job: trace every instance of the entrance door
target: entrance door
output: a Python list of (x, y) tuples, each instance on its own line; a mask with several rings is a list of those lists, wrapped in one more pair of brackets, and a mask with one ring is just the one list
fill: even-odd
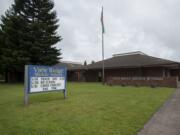
[(178, 74), (177, 85), (178, 88), (180, 88), (180, 74)]
[(177, 87), (180, 88), (180, 81), (177, 81)]
[(102, 74), (99, 70), (98, 75), (98, 82), (101, 82), (102, 80)]

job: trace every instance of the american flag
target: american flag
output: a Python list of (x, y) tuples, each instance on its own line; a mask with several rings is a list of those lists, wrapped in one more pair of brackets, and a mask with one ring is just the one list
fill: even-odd
[(101, 15), (101, 19), (102, 29), (102, 33), (105, 33), (104, 23), (103, 16), (103, 6), (102, 8)]

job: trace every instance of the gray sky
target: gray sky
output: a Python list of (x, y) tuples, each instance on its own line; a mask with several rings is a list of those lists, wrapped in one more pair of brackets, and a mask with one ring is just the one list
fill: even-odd
[[(127, 52), (134, 51), (142, 51), (150, 55), (169, 59), (173, 60), (180, 61), (180, 15), (179, 17), (180, 11), (180, 0), (110, 0), (68, 0), (55, 0), (55, 9), (58, 15), (60, 26), (58, 30), (59, 35), (63, 36), (63, 41), (57, 44), (57, 47), (62, 49), (62, 54), (63, 60), (82, 62), (86, 59), (89, 63), (92, 60), (101, 60), (101, 25), (100, 20), (101, 6), (104, 5), (104, 10), (105, 38), (105, 58), (111, 57), (113, 53), (114, 54)], [(9, 7), (13, 0), (1, 0), (0, 5), (0, 14), (4, 14), (5, 10)]]

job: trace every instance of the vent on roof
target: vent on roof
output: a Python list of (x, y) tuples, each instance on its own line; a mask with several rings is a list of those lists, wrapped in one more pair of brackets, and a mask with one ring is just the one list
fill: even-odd
[(140, 51), (138, 51), (134, 52), (124, 53), (118, 54), (114, 54), (113, 57), (121, 56), (132, 55), (138, 54), (142, 55), (146, 55), (146, 54)]

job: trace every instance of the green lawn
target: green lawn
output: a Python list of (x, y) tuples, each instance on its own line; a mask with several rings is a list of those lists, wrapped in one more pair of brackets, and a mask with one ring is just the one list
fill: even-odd
[(36, 94), (30, 95), (30, 104), (27, 108), (23, 106), (23, 85), (19, 84), (10, 84), (8, 85), (4, 84), (0, 84), (0, 135), (135, 135), (142, 128), (145, 123), (152, 115), (164, 102), (168, 97), (170, 97), (174, 89), (166, 88), (154, 88), (143, 87), (139, 88), (135, 87), (103, 86), (97, 83), (68, 83), (68, 99), (64, 100), (62, 92), (57, 92)]

